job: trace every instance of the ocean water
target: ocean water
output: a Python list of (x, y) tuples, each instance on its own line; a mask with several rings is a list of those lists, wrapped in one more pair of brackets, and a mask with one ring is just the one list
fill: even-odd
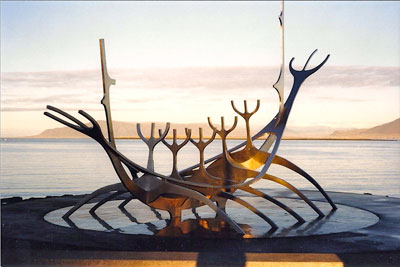
[[(1, 168), (0, 193), (1, 197), (21, 196), (25, 198), (55, 195), (88, 193), (103, 186), (114, 183), (119, 181), (106, 154), (96, 142), (88, 139), (2, 139), (1, 144)], [(377, 195), (400, 197), (400, 141), (353, 141), (321, 140), (283, 140), (278, 151), (278, 155), (285, 157), (302, 168), (317, 180), (325, 190), (358, 193), (369, 193)], [(147, 148), (141, 140), (117, 140), (117, 145), (120, 151), (139, 164), (146, 166), (147, 158)], [(300, 176), (280, 166), (272, 165), (268, 172), (288, 181), (300, 189), (313, 189), (312, 185)], [(172, 155), (162, 143), (155, 148), (155, 171), (168, 175), (171, 171)], [(199, 157), (197, 149), (190, 142), (178, 154), (179, 169), (183, 169), (197, 163)], [(206, 149), (206, 156), (210, 157), (221, 152), (221, 142), (217, 140)], [(257, 188), (283, 188), (269, 181), (259, 181), (253, 186)], [(229, 140), (227, 145), (231, 147), (243, 141)]]

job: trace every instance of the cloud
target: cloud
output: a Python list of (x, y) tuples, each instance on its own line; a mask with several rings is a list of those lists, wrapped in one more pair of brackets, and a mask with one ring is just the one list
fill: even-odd
[(321, 86), (325, 87), (329, 87), (333, 86), (338, 87), (356, 88), (367, 87), (373, 88), (396, 87), (400, 87), (400, 67), (372, 67), (362, 66), (342, 67), (334, 66), (330, 67), (322, 68), (316, 73), (314, 77), (307, 81), (307, 85), (311, 87)]
[[(273, 87), (280, 69), (272, 67), (192, 67), (190, 68), (168, 68), (121, 69), (111, 72), (110, 76), (117, 80), (117, 85), (111, 89), (113, 109), (125, 109), (137, 105), (146, 105), (150, 103), (167, 101), (171, 105), (175, 103), (188, 103), (195, 100), (201, 102), (219, 102), (226, 98), (255, 100), (267, 96), (274, 98), (266, 101), (276, 101)], [(99, 70), (84, 70), (80, 71), (65, 71), (14, 73), (2, 73), (1, 80), (1, 111), (42, 110), (47, 104), (62, 105), (68, 110), (76, 109), (76, 103), (93, 110), (100, 110), (99, 102), (102, 96), (101, 74)], [(343, 88), (351, 92), (359, 88), (371, 88), (377, 90), (383, 90), (387, 88), (400, 87), (400, 67), (365, 67), (355, 66), (351, 67), (325, 66), (308, 80), (302, 89), (308, 94), (322, 88)], [(314, 95), (321, 100), (342, 101), (369, 101), (362, 97), (358, 98), (356, 94), (351, 94), (346, 97), (320, 95)], [(288, 89), (291, 84), (291, 75), (287, 70), (286, 83)], [(330, 91), (330, 95), (336, 94)]]
[(338, 102), (366, 102), (373, 101), (375, 100), (370, 98), (366, 99), (364, 97), (364, 99), (352, 97), (346, 97), (328, 96), (319, 96), (315, 98), (321, 101)]
[(15, 86), (16, 87), (23, 87), (28, 86), (34, 88), (43, 88), (65, 87), (67, 86), (71, 88), (80, 87), (85, 84), (96, 81), (101, 78), (101, 74), (99, 71), (91, 70), (85, 70), (81, 71), (60, 71), (38, 72), (10, 72), (2, 73), (2, 84)]

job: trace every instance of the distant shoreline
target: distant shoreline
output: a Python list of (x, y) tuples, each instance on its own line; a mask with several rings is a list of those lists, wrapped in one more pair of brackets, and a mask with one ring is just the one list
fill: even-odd
[[(287, 129), (283, 136), (283, 140), (358, 140), (369, 140), (373, 141), (382, 140), (387, 140), (391, 141), (400, 140), (400, 118), (393, 121), (367, 129), (339, 130), (323, 126), (292, 128)], [(47, 129), (36, 135), (29, 136), (13, 137), (14, 138), (51, 139), (76, 139), (87, 138), (86, 136), (67, 127), (61, 127), (59, 128)], [(115, 139), (124, 139), (131, 140), (140, 139), (137, 133), (137, 124), (129, 122), (114, 122), (114, 136), (119, 136)], [(205, 123), (193, 123), (191, 124), (171, 124), (173, 128), (180, 132), (176, 137), (181, 140), (186, 138), (185, 128), (202, 128), (207, 131), (203, 132), (205, 139), (209, 139), (213, 133)], [(239, 128), (227, 137), (228, 140), (246, 140), (247, 132), (243, 127)], [(149, 123), (144, 123), (141, 129), (142, 133), (150, 134), (152, 130)], [(106, 121), (97, 121), (105, 134), (107, 130)], [(197, 132), (192, 132), (192, 138), (199, 139)], [(169, 133), (166, 139), (171, 139), (173, 134)], [(164, 124), (157, 123), (158, 127), (164, 128)], [(215, 139), (221, 139), (218, 134)]]

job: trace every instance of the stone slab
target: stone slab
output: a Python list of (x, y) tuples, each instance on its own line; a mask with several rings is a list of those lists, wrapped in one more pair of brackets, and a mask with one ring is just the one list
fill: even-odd
[[(362, 228), (337, 233), (305, 236), (276, 237), (251, 239), (233, 238), (199, 238), (152, 236), (135, 236), (120, 233), (77, 229), (52, 224), (44, 220), (44, 216), (51, 211), (72, 205), (83, 196), (68, 196), (26, 200), (2, 206), (2, 264), (20, 263), (29, 265), (39, 263), (51, 262), (58, 259), (69, 260), (101, 260), (101, 254), (108, 259), (119, 260), (119, 252), (123, 251), (140, 255), (152, 255), (156, 253), (165, 253), (179, 257), (188, 253), (196, 253), (197, 257), (192, 256), (191, 261), (210, 263), (214, 261), (221, 264), (235, 262), (243, 266), (243, 262), (247, 262), (249, 255), (264, 255), (267, 263), (267, 258), (274, 254), (285, 255), (319, 255), (323, 258), (335, 255), (339, 258), (341, 262), (363, 263), (372, 262), (383, 265), (400, 263), (400, 215), (398, 211), (400, 204), (400, 199), (388, 197), (346, 193), (328, 192), (335, 203), (368, 211), (376, 215), (379, 219), (376, 223)], [(314, 201), (324, 201), (318, 192), (306, 191), (306, 195)], [(292, 194), (288, 193), (282, 197), (290, 199), (296, 199)], [(224, 258), (220, 255), (232, 255)]]

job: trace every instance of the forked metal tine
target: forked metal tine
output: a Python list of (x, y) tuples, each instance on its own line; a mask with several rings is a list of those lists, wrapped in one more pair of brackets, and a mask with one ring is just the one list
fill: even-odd
[(237, 126), (238, 118), (239, 117), (235, 116), (234, 122), (232, 127), (228, 130), (225, 129), (225, 125), (224, 118), (222, 115), (221, 120), (221, 128), (219, 131), (212, 123), (210, 117), (208, 117), (208, 122), (210, 127), (218, 133), (221, 137), (221, 138), (225, 138), (226, 136), (227, 135)]
[(148, 139), (146, 139), (143, 135), (141, 131), (141, 127), (140, 123), (137, 123), (137, 133), (141, 139), (141, 140), (147, 144), (148, 143)]
[(80, 132), (83, 132), (83, 129), (64, 120), (58, 117), (53, 114), (46, 111), (45, 113), (44, 111), (44, 115), (45, 115), (63, 124)]
[[(170, 144), (163, 138), (161, 140), (171, 151), (175, 150), (177, 151), (179, 150), (185, 145), (189, 142), (191, 134), (191, 130), (186, 128), (185, 129), (186, 137), (184, 141), (180, 144), (177, 144), (177, 130), (175, 129), (173, 129), (173, 142), (174, 143)], [(162, 136), (161, 131), (161, 129), (159, 129), (159, 135)]]
[[(162, 143), (168, 147), (171, 146), (169, 144), (165, 139), (164, 137), (161, 141), (162, 141)], [(161, 137), (162, 135), (162, 133), (161, 129), (158, 129), (159, 136)]]
[(260, 101), (258, 98), (257, 101), (256, 108), (251, 112), (250, 113), (252, 116), (254, 114), (259, 110), (260, 106)]
[[(177, 155), (180, 149), (188, 143), (190, 139), (191, 134), (191, 130), (185, 129), (186, 135), (186, 139), (180, 144), (177, 143), (177, 130), (173, 128), (173, 140), (172, 144), (170, 144), (164, 140), (164, 137), (160, 140), (169, 148), (172, 153), (173, 157), (173, 166), (172, 171), (170, 176), (176, 178), (183, 179), (180, 175), (178, 171), (177, 162)], [(159, 130), (159, 133), (161, 137), (161, 130)]]
[(140, 123), (137, 123), (137, 132), (139, 136), (146, 144), (150, 145), (150, 143), (153, 143), (155, 145), (159, 142), (163, 140), (166, 136), (168, 132), (170, 127), (170, 123), (168, 122), (167, 121), (166, 127), (163, 133), (159, 132), (160, 135), (158, 139), (154, 137), (155, 123), (152, 123), (151, 125), (150, 136), (149, 138), (145, 138), (142, 133), (141, 131), (141, 127)]
[(173, 129), (173, 143), (177, 144), (176, 139), (177, 141), (177, 130), (175, 129)]
[(240, 112), (236, 107), (233, 100), (231, 102), (232, 107), (236, 113), (240, 115), (242, 117), (246, 119), (251, 117), (251, 116), (257, 112), (260, 106), (260, 100), (257, 100), (257, 104), (255, 109), (251, 112), (248, 112), (247, 104), (247, 100), (244, 100), (244, 112)]
[(64, 111), (50, 105), (47, 105), (47, 109), (51, 110), (62, 115), (70, 120), (74, 122), (83, 128), (89, 128), (86, 125), (68, 113)]
[(160, 140), (166, 139), (165, 138), (167, 135), (169, 131), (170, 127), (170, 122), (168, 122), (167, 121), (166, 126), (164, 131), (157, 140), (158, 143)]
[(184, 141), (179, 145), (179, 149), (181, 148), (188, 143), (191, 137), (191, 129), (189, 129), (185, 128), (186, 137)]
[[(186, 136), (191, 136), (191, 129), (185, 128), (185, 132)], [(191, 139), (190, 137), (189, 140)]]
[(200, 148), (203, 147), (203, 149), (208, 145), (215, 139), (217, 131), (214, 129), (213, 128), (213, 133), (209, 140), (205, 142), (203, 140), (203, 130), (200, 126), (199, 131), (199, 141), (197, 142), (192, 138), (190, 138), (190, 142), (194, 144), (198, 149), (202, 149)]
[(325, 58), (320, 64), (313, 68), (308, 70), (304, 70), (307, 66), (312, 57), (317, 51), (317, 49), (313, 51), (313, 52), (309, 57), (306, 62), (302, 70), (300, 71), (294, 69), (293, 66), (294, 57), (290, 60), (289, 64), (289, 68), (290, 72), (294, 75), (296, 75), (296, 73), (304, 73), (306, 74), (304, 78), (302, 79), (304, 79), (311, 75), (321, 68), (327, 61), (329, 59), (330, 55), (328, 54)]
[(215, 138), (217, 133), (216, 130), (213, 130), (212, 136), (210, 138), (206, 143), (205, 141), (205, 146), (209, 145)]
[(233, 109), (235, 112), (243, 117), (244, 115), (244, 113), (240, 112), (236, 107), (233, 100), (231, 100), (231, 105)]
[(238, 122), (238, 118), (239, 117), (235, 116), (234, 122), (232, 126), (229, 130), (226, 130), (227, 134), (234, 130), (236, 127)]
[(224, 118), (222, 115), (221, 120), (221, 131), (225, 130), (225, 127)]
[(182, 148), (182, 147), (188, 143), (191, 137), (191, 129), (189, 129), (185, 128), (186, 137), (184, 141), (180, 144), (178, 145), (176, 141), (177, 138), (176, 133), (176, 129), (173, 130), (175, 130), (174, 135), (174, 142), (176, 145), (178, 149), (178, 150)]
[(312, 57), (318, 50), (319, 49), (315, 49), (308, 58), (303, 68), (303, 71), (305, 71), (305, 69), (307, 66)]
[[(101, 128), (97, 121), (91, 116), (89, 114), (82, 110), (79, 110), (78, 113), (85, 117), (87, 119), (92, 123), (94, 129), (95, 128), (96, 128), (101, 131)], [(87, 125), (86, 128), (88, 128)]]
[(169, 148), (171, 149), (174, 144), (176, 144), (176, 129), (173, 129), (173, 142), (174, 143), (170, 144), (165, 140), (165, 138), (161, 138), (163, 136), (161, 135), (163, 135), (161, 129), (158, 129), (159, 137), (161, 140), (161, 142)]
[(201, 143), (205, 143), (201, 140), (203, 139), (203, 135), (202, 128), (199, 128), (199, 141), (197, 142), (192, 138), (190, 138), (190, 142), (198, 148), (199, 148), (199, 146)]
[(164, 133), (158, 138), (154, 138), (154, 131), (155, 125), (156, 124), (152, 123), (151, 128), (151, 134), (150, 138), (145, 138), (142, 133), (141, 130), (140, 123), (137, 123), (137, 132), (139, 136), (146, 144), (148, 146), (149, 152), (148, 158), (147, 169), (154, 171), (154, 165), (153, 152), (155, 147), (160, 141), (164, 140), (164, 139), (168, 132), (170, 127), (170, 123), (168, 122), (165, 129)]
[(150, 139), (154, 138), (154, 134), (155, 124), (154, 122), (152, 123), (151, 124)]
[(212, 124), (211, 119), (210, 117), (207, 117), (208, 123), (211, 129), (215, 130), (216, 132), (217, 130), (217, 128)]

